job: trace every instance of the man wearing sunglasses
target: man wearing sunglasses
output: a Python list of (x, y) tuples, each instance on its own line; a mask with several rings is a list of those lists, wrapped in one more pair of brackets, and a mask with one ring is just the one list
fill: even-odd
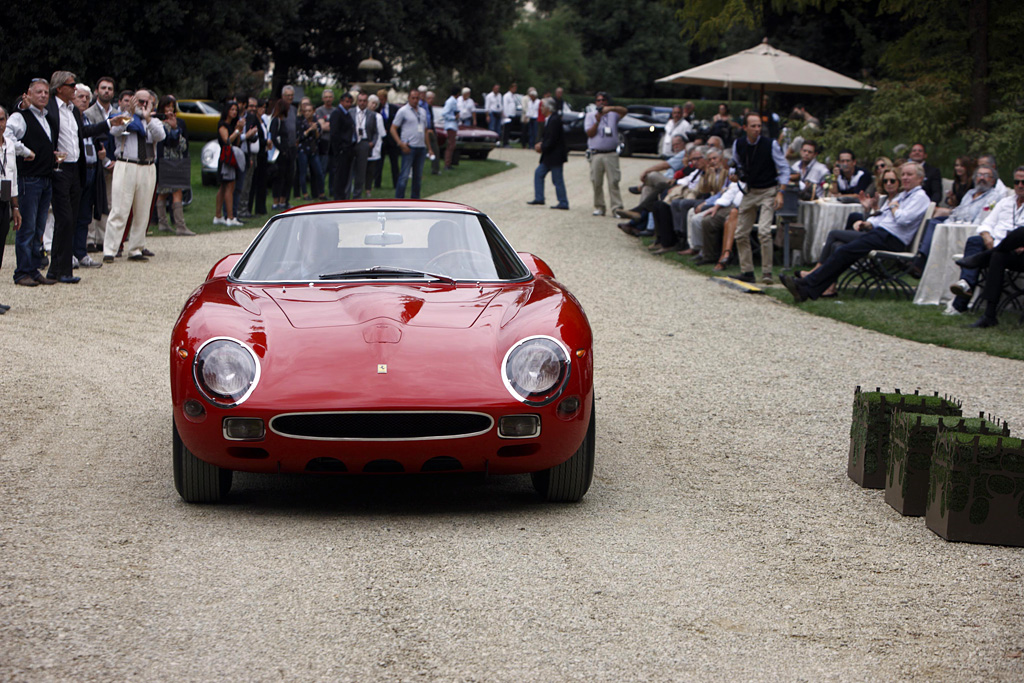
[[(948, 309), (958, 313), (966, 311), (978, 279), (979, 269), (990, 266), (995, 254), (1009, 234), (1024, 225), (1024, 165), (1014, 171), (1013, 194), (1000, 200), (988, 214), (973, 236), (967, 239), (963, 256), (957, 263), (961, 268), (961, 278), (949, 288), (956, 296)], [(1002, 256), (998, 274), (999, 288), (990, 292), (992, 269), (988, 273), (984, 296), (987, 301), (994, 297), (997, 304), (1002, 287), (1002, 270), (1006, 267), (1024, 266), (1019, 252), (1014, 248)], [(995, 308), (978, 320), (975, 326), (988, 327), (996, 324)]]
[(49, 268), (46, 277), (64, 284), (75, 284), (81, 279), (73, 274), (72, 254), (75, 228), (78, 223), (82, 190), (86, 183), (87, 174), (85, 140), (110, 132), (110, 122), (106, 120), (93, 125), (83, 118), (81, 112), (75, 105), (74, 98), (77, 82), (76, 75), (68, 71), (57, 71), (51, 76), (50, 85), (52, 95), (47, 104), (47, 116), (51, 123), (55, 141), (55, 153), (64, 155), (62, 161), (52, 175), (52, 197), (51, 204), (54, 216), (54, 227)]

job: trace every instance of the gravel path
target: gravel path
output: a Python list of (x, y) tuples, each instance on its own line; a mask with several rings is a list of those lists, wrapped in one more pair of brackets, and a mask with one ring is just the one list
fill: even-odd
[[(2, 418), (0, 433), (0, 680), (548, 680), (1021, 680), (1024, 676), (1024, 562), (1018, 549), (944, 542), (918, 519), (902, 518), (874, 491), (861, 490), (844, 475), (854, 386), (933, 390), (962, 398), (966, 414), (984, 409), (1008, 420), (1015, 433), (1024, 427), (1021, 362), (912, 343), (808, 315), (764, 297), (738, 293), (648, 254), (614, 227), (615, 218), (592, 218), (586, 162), (575, 154), (566, 168), (571, 212), (528, 206), (536, 154), (516, 150), (497, 153), (520, 167), (445, 194), (489, 212), (517, 248), (538, 253), (583, 302), (595, 330), (599, 460), (594, 486), (580, 505), (538, 505), (526, 477), (376, 480), (237, 476), (231, 503), (216, 508), (182, 504), (171, 482), (168, 353), (169, 332), (186, 297), (220, 255), (245, 248), (254, 230), (149, 241), (157, 257), (147, 264), (121, 262), (84, 275), (81, 285), (26, 289), (9, 284), (14, 250), (7, 249), (0, 300), (15, 307), (0, 320)], [(623, 192), (650, 160), (623, 160)]]

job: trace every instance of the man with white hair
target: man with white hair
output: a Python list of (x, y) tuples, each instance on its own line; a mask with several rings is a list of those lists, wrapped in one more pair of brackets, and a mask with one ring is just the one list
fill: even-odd
[(925, 176), (923, 168), (915, 162), (907, 162), (901, 166), (900, 173), (903, 191), (879, 214), (854, 224), (854, 229), (863, 232), (860, 237), (840, 247), (816, 269), (803, 278), (782, 274), (781, 279), (797, 303), (819, 298), (839, 277), (849, 267), (872, 251), (903, 251), (913, 240), (931, 200), (921, 187)]
[(476, 126), (476, 104), (471, 95), (471, 89), (468, 87), (463, 87), (461, 91), (461, 96), (458, 101), (458, 105), (459, 125), (463, 127), (470, 126)]
[[(98, 136), (90, 136), (83, 139), (85, 174), (72, 245), (73, 260), (75, 267), (90, 268), (97, 268), (103, 265), (93, 260), (87, 250), (89, 227), (94, 215), (98, 216), (107, 212), (106, 192), (102, 165), (105, 158), (105, 151)], [(91, 89), (86, 85), (78, 82), (74, 98), (75, 105), (82, 114), (84, 124), (90, 121), (84, 116), (91, 102)]]

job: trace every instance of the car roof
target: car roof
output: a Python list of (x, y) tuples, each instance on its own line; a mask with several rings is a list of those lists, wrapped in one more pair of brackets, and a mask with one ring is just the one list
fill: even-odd
[(467, 211), (475, 213), (481, 213), (476, 209), (467, 205), (453, 202), (430, 200), (383, 199), (362, 199), (358, 200), (333, 201), (302, 205), (288, 210), (280, 215), (320, 211), (362, 209), (362, 210), (377, 208), (384, 210), (404, 209), (446, 211)]

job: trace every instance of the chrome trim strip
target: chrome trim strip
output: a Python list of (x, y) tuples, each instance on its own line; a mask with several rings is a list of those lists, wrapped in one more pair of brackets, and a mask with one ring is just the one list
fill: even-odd
[[(248, 398), (257, 386), (261, 376), (261, 365), (258, 356), (250, 346), (239, 340), (228, 336), (219, 336), (209, 338), (198, 347), (193, 355), (192, 368), (193, 381), (200, 393), (208, 402), (217, 407), (230, 408), (241, 404)], [(201, 352), (208, 344), (221, 340), (225, 340), (237, 343), (251, 355), (255, 364), (255, 375), (248, 389), (239, 400), (233, 403), (222, 403), (207, 394), (196, 374), (196, 365)]]
[[(268, 428), (280, 437), (303, 440), (328, 441), (382, 442), (423, 441), (469, 438), (485, 434), (495, 427), (495, 420), (490, 414), (473, 411), (428, 410), (418, 411), (315, 411), (284, 413), (275, 415), (268, 420)], [(475, 432), (455, 435), (420, 437), (392, 438), (322, 437), (301, 436), (280, 432), (274, 427), (274, 421), (279, 417), (321, 415), (408, 415), (410, 414), (446, 414), (477, 415), (487, 417), (490, 423), (486, 429)]]

